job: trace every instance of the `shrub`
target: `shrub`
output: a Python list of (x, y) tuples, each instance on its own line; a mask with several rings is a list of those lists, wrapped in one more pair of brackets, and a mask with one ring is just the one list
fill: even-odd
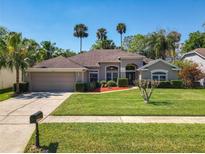
[(107, 86), (107, 82), (104, 80), (100, 81), (101, 88), (102, 87), (106, 87)]
[(170, 82), (171, 81), (160, 81), (158, 87), (159, 88), (171, 88), (172, 86)]
[(75, 84), (75, 91), (80, 92), (85, 92), (87, 88), (87, 85), (88, 84), (79, 82)]
[(128, 79), (126, 78), (118, 78), (117, 83), (118, 87), (128, 87)]
[(91, 91), (95, 90), (95, 89), (100, 87), (100, 84), (97, 82), (89, 82), (91, 83), (87, 83), (86, 91)]
[(183, 86), (183, 81), (181, 80), (171, 80), (171, 84), (173, 88), (182, 88)]
[(141, 95), (143, 98), (145, 103), (149, 103), (149, 101), (152, 95), (153, 91), (153, 89), (159, 85), (159, 81), (149, 80), (138, 80), (136, 83), (137, 87), (138, 86), (141, 93)]
[(107, 82), (107, 86), (110, 87), (117, 87), (117, 83), (115, 81), (111, 80)]
[[(23, 83), (19, 83), (19, 89), (20, 93), (27, 92), (29, 91), (29, 83), (25, 82), (21, 82)], [(16, 91), (16, 83), (15, 82), (13, 86), (15, 93)]]

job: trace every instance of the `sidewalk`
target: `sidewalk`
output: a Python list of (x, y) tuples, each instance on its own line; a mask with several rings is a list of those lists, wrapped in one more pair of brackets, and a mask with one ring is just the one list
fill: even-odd
[(103, 123), (200, 123), (205, 124), (205, 116), (48, 116), (47, 118), (43, 120), (43, 123), (71, 123), (75, 122), (80, 123)]

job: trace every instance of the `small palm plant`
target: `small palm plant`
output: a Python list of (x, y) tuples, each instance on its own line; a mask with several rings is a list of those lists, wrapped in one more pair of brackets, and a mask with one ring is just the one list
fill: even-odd
[(121, 50), (122, 48), (122, 37), (123, 33), (126, 33), (126, 25), (123, 23), (119, 23), (116, 28), (117, 32), (120, 34), (121, 46)]
[(88, 37), (88, 32), (87, 34), (88, 29), (86, 25), (82, 24), (77, 24), (76, 26), (75, 24), (74, 31), (73, 35), (78, 38), (80, 38), (80, 52), (82, 52), (82, 38), (84, 38)]

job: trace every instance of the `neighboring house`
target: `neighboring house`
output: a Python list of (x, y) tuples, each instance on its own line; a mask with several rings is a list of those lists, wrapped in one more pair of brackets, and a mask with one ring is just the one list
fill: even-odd
[[(181, 59), (184, 60), (186, 60), (193, 61), (193, 62), (198, 64), (200, 69), (201, 69), (204, 74), (205, 72), (205, 48), (198, 48), (194, 50), (187, 53), (183, 55)], [(203, 80), (200, 80), (201, 85), (205, 85), (205, 79), (201, 79)]]
[[(16, 74), (15, 70), (11, 71), (10, 69), (1, 68), (3, 69), (0, 69), (0, 89), (3, 89), (13, 87), (13, 85), (16, 81)], [(20, 82), (21, 80), (21, 72), (20, 74)]]
[[(89, 82), (105, 80), (113, 80), (117, 81), (117, 78), (128, 78), (129, 84), (132, 84), (134, 80), (139, 79), (139, 73), (142, 71), (137, 69), (142, 68), (144, 65), (150, 62), (150, 60), (144, 56), (134, 53), (126, 52), (118, 49), (110, 50), (104, 50), (102, 49), (79, 54), (72, 57), (66, 58), (62, 56), (44, 61), (27, 70), (27, 79), (30, 84), (31, 91), (73, 91), (76, 82)], [(145, 72), (154, 73), (166, 73), (166, 78), (161, 77), (159, 80), (166, 80), (177, 79), (176, 72), (176, 66), (171, 65), (160, 60), (153, 64), (153, 66), (150, 65)], [(156, 78), (150, 75), (145, 77), (147, 79)], [(141, 79), (143, 79), (144, 75), (141, 75)], [(173, 70), (169, 69), (173, 66)]]

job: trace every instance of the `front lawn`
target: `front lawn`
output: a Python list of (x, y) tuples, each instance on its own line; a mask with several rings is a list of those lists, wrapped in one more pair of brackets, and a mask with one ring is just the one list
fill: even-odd
[(14, 93), (12, 89), (3, 89), (5, 90), (0, 90), (0, 101), (1, 101), (11, 98), (13, 93)]
[(51, 114), (55, 115), (114, 115), (205, 115), (205, 89), (154, 89), (153, 95), (149, 104), (145, 104), (142, 98), (138, 89), (133, 90), (123, 91), (117, 92), (98, 94), (74, 94), (69, 98), (59, 107)]
[[(93, 152), (99, 153), (106, 152), (127, 152), (125, 153), (134, 152), (158, 152), (184, 152), (188, 153), (195, 152), (205, 152), (205, 125), (201, 124), (110, 124), (112, 123), (107, 124), (91, 123), (92, 124), (80, 123), (73, 123), (69, 124), (61, 123), (54, 123), (50, 124), (40, 124), (40, 140), (41, 146), (47, 149), (48, 148), (50, 152), (77, 152), (81, 153), (86, 152), (92, 153)], [(25, 150), (27, 152), (35, 152), (29, 150), (34, 142), (34, 134), (30, 141)]]

